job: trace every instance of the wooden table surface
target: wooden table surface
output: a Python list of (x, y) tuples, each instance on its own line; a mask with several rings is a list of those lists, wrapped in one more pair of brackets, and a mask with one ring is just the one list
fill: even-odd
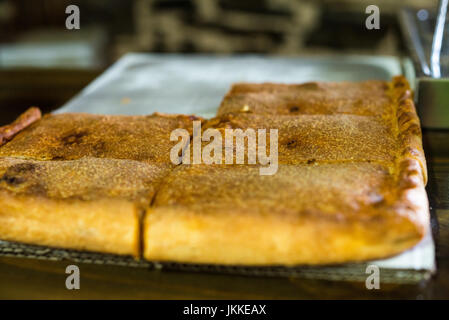
[[(78, 264), (81, 274), (81, 289), (68, 291), (65, 286), (67, 261), (53, 261), (0, 257), (0, 299), (363, 299), (368, 298), (391, 299), (449, 299), (449, 131), (424, 130), (425, 150), (429, 168), (429, 181), (427, 189), (434, 205), (438, 223), (434, 228), (437, 247), (437, 262), (438, 272), (432, 279), (414, 285), (382, 284), (380, 290), (367, 290), (364, 283), (311, 280), (299, 278), (264, 277), (253, 277), (200, 273), (149, 270), (138, 268), (84, 264)], [(79, 83), (69, 85), (74, 88), (90, 80), (91, 76), (83, 74)], [(0, 110), (0, 115), (5, 114), (3, 106)]]

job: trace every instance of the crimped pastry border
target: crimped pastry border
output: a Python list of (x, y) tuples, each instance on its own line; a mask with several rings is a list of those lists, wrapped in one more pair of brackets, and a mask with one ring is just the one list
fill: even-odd
[(395, 107), (395, 117), (397, 128), (397, 138), (399, 146), (399, 150), (396, 161), (396, 168), (397, 172), (396, 181), (396, 197), (391, 207), (394, 211), (403, 216), (407, 216), (409, 220), (413, 222), (422, 236), (424, 236), (429, 228), (429, 206), (425, 186), (428, 180), (427, 166), (424, 152), (422, 144), (422, 133), (419, 118), (413, 100), (413, 93), (407, 80), (404, 76), (395, 76), (390, 83), (390, 88), (389, 92), (391, 100)]
[(420, 123), (413, 100), (413, 93), (407, 80), (404, 76), (396, 76), (391, 83), (391, 98), (396, 107), (396, 114), (398, 133), (397, 138), (399, 143), (400, 151), (398, 158), (399, 163), (405, 162), (405, 164), (400, 164), (399, 167), (406, 173), (412, 159), (418, 161), (421, 168), (421, 172), (424, 185), (427, 183), (427, 167), (422, 142), (422, 135)]

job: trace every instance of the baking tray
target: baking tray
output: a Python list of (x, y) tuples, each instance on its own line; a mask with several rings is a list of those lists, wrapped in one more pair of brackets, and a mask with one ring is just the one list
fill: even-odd
[[(359, 81), (371, 79), (389, 80), (396, 75), (405, 74), (413, 87), (415, 82), (413, 66), (409, 60), (392, 57), (352, 56), (291, 57), (266, 57), (253, 55), (239, 56), (229, 56), (134, 54), (128, 54), (116, 63), (72, 100), (55, 112), (82, 112), (108, 114), (148, 114), (156, 112), (194, 114), (208, 118), (214, 116), (222, 98), (232, 83), (241, 81), (256, 82), (274, 82), (295, 83), (309, 81)], [(378, 265), (381, 270), (381, 282), (394, 283), (414, 283), (428, 279), (436, 271), (433, 239), (430, 232), (428, 236), (414, 248), (391, 259), (364, 263), (321, 267), (286, 267), (280, 266), (252, 267), (150, 262), (122, 256), (52, 248), (4, 241), (0, 241), (0, 255), (26, 258), (60, 260), (88, 263), (118, 265), (130, 267), (197, 272), (208, 272), (257, 276), (303, 277), (307, 278), (333, 280), (366, 281), (366, 266), (372, 264)]]
[[(165, 262), (147, 261), (142, 259), (138, 260), (130, 256), (126, 256), (55, 248), (5, 241), (0, 240), (0, 256), (37, 259), (59, 261), (66, 261), (70, 263), (88, 263), (100, 265), (115, 265), (125, 267), (147, 268), (151, 270), (179, 271), (190, 272), (204, 272), (237, 275), (271, 277), (297, 277), (311, 279), (319, 279), (339, 281), (357, 281), (364, 282), (368, 275), (366, 271), (367, 266), (373, 264), (378, 264), (377, 262), (357, 263), (334, 266), (311, 267), (305, 266), (288, 267), (280, 266), (238, 266)], [(396, 268), (380, 268), (380, 283), (386, 283), (411, 284), (430, 279), (432, 272), (429, 270), (415, 270)]]

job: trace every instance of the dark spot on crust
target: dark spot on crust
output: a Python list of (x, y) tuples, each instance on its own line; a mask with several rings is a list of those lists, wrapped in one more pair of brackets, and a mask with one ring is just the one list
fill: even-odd
[(400, 88), (405, 86), (406, 85), (402, 82), (396, 82), (394, 85), (395, 88)]
[(78, 132), (72, 132), (68, 134), (66, 134), (61, 140), (65, 146), (66, 145), (78, 144), (82, 142), (82, 138), (88, 134), (88, 132), (86, 131), (82, 131)]
[(382, 199), (382, 200), (375, 202), (372, 203), (373, 207), (376, 208), (380, 208), (384, 206), (386, 202), (385, 199)]
[(36, 165), (32, 163), (19, 163), (8, 168), (5, 173), (1, 178), (0, 176), (0, 182), (4, 182), (11, 186), (17, 186), (25, 182), (26, 182), (26, 178), (22, 176), (32, 173), (36, 170)]
[(201, 118), (194, 115), (190, 115), (189, 114), (188, 119), (193, 121), (196, 120), (201, 120)]
[(50, 159), (56, 161), (61, 161), (66, 159), (62, 156), (54, 156)]
[(93, 146), (93, 148), (95, 152), (96, 155), (99, 156), (103, 155), (106, 151), (106, 143), (103, 141), (101, 141), (99, 142)]
[(35, 171), (37, 167), (37, 165), (32, 163), (21, 163), (14, 165), (9, 168), (8, 167), (7, 174), (12, 174), (14, 175), (28, 173)]
[(401, 126), (404, 126), (406, 123), (411, 122), (415, 120), (416, 116), (413, 112), (404, 112), (399, 116), (398, 121)]
[(288, 140), (286, 144), (287, 148), (295, 148), (297, 145), (297, 141), (295, 140)]
[(308, 161), (307, 159), (307, 164), (313, 164), (317, 161), (314, 159), (309, 159)]
[(421, 129), (419, 125), (415, 123), (415, 124), (410, 125), (410, 128), (409, 126), (408, 130), (410, 133), (411, 134), (421, 137)]
[(25, 182), (26, 180), (25, 178), (21, 177), (11, 176), (7, 174), (5, 174), (0, 178), (0, 182), (4, 182), (11, 186), (17, 186)]
[(293, 113), (299, 112), (300, 108), (297, 106), (293, 106), (289, 108), (289, 110), (292, 114)]

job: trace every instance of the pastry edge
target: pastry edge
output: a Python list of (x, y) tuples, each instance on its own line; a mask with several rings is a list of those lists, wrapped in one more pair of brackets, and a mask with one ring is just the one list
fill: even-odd
[(9, 191), (1, 190), (0, 195), (0, 232), (2, 240), (36, 244), (46, 246), (78, 250), (82, 250), (140, 257), (140, 228), (139, 223), (140, 209), (131, 202), (119, 199), (104, 199), (92, 201), (85, 201), (77, 199), (53, 199), (45, 197), (30, 195), (19, 195)]
[[(395, 200), (386, 210), (390, 212), (393, 220), (398, 220), (397, 229), (385, 231), (396, 233), (398, 244), (391, 245), (392, 242), (385, 241), (388, 237), (377, 239), (378, 244), (366, 244), (368, 238), (361, 235), (354, 240), (354, 233), (347, 233), (337, 225), (328, 225), (340, 243), (354, 243), (366, 243), (350, 250), (344, 249), (334, 241), (330, 241), (327, 247), (318, 248), (319, 254), (307, 254), (307, 249), (315, 246), (311, 238), (296, 236), (284, 241), (284, 248), (290, 248), (284, 251), (268, 238), (262, 239), (253, 244), (257, 247), (251, 250), (243, 244), (252, 242), (251, 235), (245, 235), (245, 229), (261, 223), (252, 236), (256, 239), (259, 234), (272, 233), (275, 227), (281, 228), (279, 234), (293, 234), (293, 227), (280, 221), (257, 221), (253, 218), (233, 216), (232, 222), (225, 213), (218, 218), (198, 215), (188, 210), (165, 208), (148, 208), (144, 219), (143, 234), (143, 255), (147, 260), (198, 263), (238, 264), (253, 265), (267, 265), (280, 264), (285, 265), (308, 264), (313, 265), (355, 262), (379, 259), (393, 256), (413, 247), (424, 238), (430, 227), (429, 205), (425, 188), (427, 181), (427, 167), (423, 149), (420, 122), (413, 102), (411, 89), (405, 77), (396, 75), (391, 82), (390, 97), (394, 106), (398, 132), (397, 138), (400, 145), (400, 153), (396, 160), (396, 178), (397, 186)], [(317, 225), (312, 223), (309, 227), (297, 228), (295, 233), (313, 233)], [(227, 249), (227, 239), (236, 238), (240, 240)], [(192, 230), (191, 225), (203, 226), (202, 231)], [(169, 228), (159, 228), (158, 223), (170, 226)], [(298, 246), (306, 249), (300, 252), (294, 251)], [(222, 225), (226, 226), (227, 234), (222, 232)], [(167, 239), (153, 242), (150, 237), (154, 239)], [(186, 235), (185, 239), (180, 239), (179, 235)], [(233, 92), (233, 86), (226, 96)], [(409, 238), (401, 239), (402, 234)], [(398, 232), (404, 228), (407, 232)], [(221, 233), (221, 239), (215, 239)], [(228, 253), (234, 250), (234, 254)]]

